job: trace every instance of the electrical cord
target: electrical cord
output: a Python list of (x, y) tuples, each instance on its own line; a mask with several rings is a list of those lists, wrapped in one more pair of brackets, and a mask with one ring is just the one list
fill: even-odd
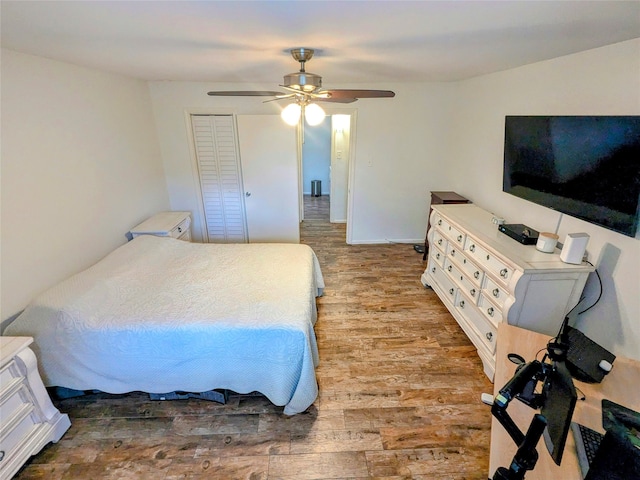
[[(601, 298), (603, 294), (603, 287), (602, 280), (597, 269), (594, 269), (595, 272), (599, 282), (600, 291), (598, 296), (594, 303), (585, 309), (579, 312), (578, 315), (580, 315), (584, 313), (592, 308), (598, 303)], [(585, 262), (589, 264), (589, 265), (594, 266), (591, 262), (587, 261)]]
[[(583, 310), (577, 313), (578, 316), (586, 312), (595, 306), (600, 300), (603, 294), (603, 285), (602, 280), (597, 269), (594, 270), (598, 279), (599, 285), (599, 290), (600, 288), (599, 294), (596, 300), (589, 306)], [(563, 322), (557, 335), (556, 334), (556, 338), (558, 338), (562, 332), (565, 324), (568, 318), (571, 314), (580, 304), (585, 298), (583, 295), (579, 300), (577, 304), (569, 311), (565, 317), (565, 322)], [(595, 267), (590, 261), (584, 261), (588, 264)]]

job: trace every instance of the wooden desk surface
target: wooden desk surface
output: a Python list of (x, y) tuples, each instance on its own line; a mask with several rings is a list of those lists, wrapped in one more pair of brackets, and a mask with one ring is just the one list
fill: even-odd
[[(588, 384), (574, 380), (574, 385), (584, 393), (586, 400), (577, 402), (572, 420), (603, 433), (601, 409), (601, 400), (605, 398), (640, 412), (640, 396), (637, 389), (640, 379), (640, 362), (617, 356), (612, 370), (600, 384)], [(507, 353), (516, 353), (522, 356), (527, 362), (533, 360), (540, 349), (546, 349), (546, 345), (550, 337), (503, 323), (499, 325), (494, 390), (494, 397), (512, 376), (517, 366), (507, 359)], [(525, 478), (529, 480), (540, 479), (581, 479), (573, 436), (570, 431), (568, 436), (561, 464), (557, 466), (550, 457), (542, 438), (537, 447), (539, 459), (534, 470), (527, 473)], [(491, 432), (490, 467), (489, 478), (492, 478), (496, 469), (501, 466), (508, 467), (516, 451), (516, 446), (499, 422), (493, 417)], [(536, 411), (528, 407), (518, 400), (512, 400), (509, 405), (507, 411), (522, 431), (526, 431)], [(542, 360), (543, 350), (537, 358)]]

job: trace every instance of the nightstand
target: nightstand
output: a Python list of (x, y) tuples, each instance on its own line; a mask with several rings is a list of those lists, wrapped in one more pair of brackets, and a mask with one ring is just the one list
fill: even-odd
[[(431, 205), (450, 204), (463, 204), (470, 203), (469, 200), (454, 192), (450, 191), (431, 191)], [(433, 209), (430, 208), (424, 245), (423, 261), (426, 261), (428, 254), (429, 243), (428, 242), (428, 234), (430, 227), (430, 220)]]
[(168, 211), (159, 213), (146, 220), (130, 230), (130, 232), (133, 238), (142, 235), (151, 235), (165, 237), (171, 237), (189, 242), (191, 241), (191, 232), (190, 228), (191, 222), (191, 216), (190, 212), (176, 211)]
[(37, 454), (48, 442), (58, 442), (71, 425), (68, 415), (60, 413), (52, 403), (39, 374), (35, 355), (29, 346), (34, 340), (30, 337), (18, 337), (0, 336), (0, 480), (10, 479), (31, 456)]

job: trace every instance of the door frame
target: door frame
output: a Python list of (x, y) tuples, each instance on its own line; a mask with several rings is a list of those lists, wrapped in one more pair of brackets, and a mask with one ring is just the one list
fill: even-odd
[[(355, 167), (357, 135), (357, 108), (337, 108), (333, 106), (327, 107), (322, 106), (327, 116), (338, 115), (348, 115), (350, 118), (349, 147), (348, 164), (347, 199), (346, 240), (346, 244), (351, 244), (352, 234), (351, 222), (353, 205), (353, 196)], [(303, 185), (302, 145), (304, 141), (303, 134), (303, 128), (314, 128), (309, 126), (302, 127), (298, 124), (297, 128), (298, 146), (299, 189), (300, 203), (300, 214), (301, 222), (304, 218)], [(330, 181), (333, 186), (333, 170), (330, 175)], [(335, 133), (332, 125), (331, 133), (332, 139)], [(331, 156), (335, 153), (332, 148)]]

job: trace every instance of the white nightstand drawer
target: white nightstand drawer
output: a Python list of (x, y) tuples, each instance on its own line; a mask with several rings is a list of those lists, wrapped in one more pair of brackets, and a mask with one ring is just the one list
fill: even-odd
[(5, 429), (10, 422), (11, 418), (15, 417), (17, 411), (19, 411), (22, 407), (26, 406), (28, 407), (31, 402), (27, 400), (29, 397), (26, 389), (23, 384), (21, 387), (7, 398), (3, 400), (0, 406), (0, 418), (2, 419), (2, 423), (0, 431), (3, 436), (5, 433)]
[(3, 435), (0, 441), (0, 451), (4, 453), (0, 466), (2, 465), (2, 462), (10, 460), (12, 455), (39, 426), (31, 414), (33, 410), (33, 406), (28, 404), (23, 404), (18, 411), (14, 412), (14, 417), (10, 418), (2, 422), (9, 428), (3, 428)]
[(14, 360), (10, 360), (0, 371), (0, 394), (6, 391), (14, 382), (20, 381), (21, 375), (20, 375), (16, 364)]
[[(188, 241), (190, 240), (190, 227), (191, 221), (190, 217), (186, 217), (181, 223), (171, 230), (169, 235), (174, 238), (180, 239), (184, 239)], [(188, 236), (188, 239), (184, 238)]]

